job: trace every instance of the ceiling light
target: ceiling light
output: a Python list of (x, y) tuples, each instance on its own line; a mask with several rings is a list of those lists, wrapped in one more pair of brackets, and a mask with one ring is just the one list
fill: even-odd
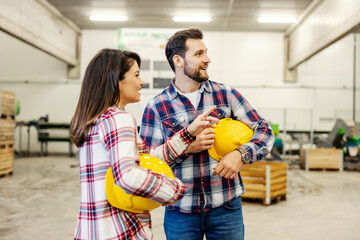
[(278, 17), (268, 16), (258, 17), (258, 22), (263, 23), (292, 23), (296, 22), (296, 18), (292, 17)]
[(173, 19), (173, 21), (178, 22), (209, 22), (213, 19), (211, 17), (207, 16), (175, 16)]
[(117, 16), (101, 15), (93, 15), (88, 18), (92, 21), (127, 21), (128, 19), (128, 17), (126, 16)]

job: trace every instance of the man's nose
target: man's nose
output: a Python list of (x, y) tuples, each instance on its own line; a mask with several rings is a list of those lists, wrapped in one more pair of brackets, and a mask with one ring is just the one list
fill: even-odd
[(211, 61), (208, 55), (206, 54), (203, 60), (203, 62), (210, 63)]

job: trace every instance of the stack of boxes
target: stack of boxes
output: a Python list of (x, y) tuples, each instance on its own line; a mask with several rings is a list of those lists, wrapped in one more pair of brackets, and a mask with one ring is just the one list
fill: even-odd
[(0, 91), (0, 115), (1, 113), (0, 122), (0, 176), (7, 174), (11, 174), (13, 171), (14, 149), (14, 142), (15, 120), (15, 94), (11, 92), (5, 91)]

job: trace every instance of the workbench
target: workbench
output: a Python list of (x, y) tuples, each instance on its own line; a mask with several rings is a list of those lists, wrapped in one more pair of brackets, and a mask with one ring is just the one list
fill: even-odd
[[(73, 156), (73, 148), (72, 150), (73, 145), (70, 139), (69, 133), (70, 123), (54, 123), (38, 121), (32, 121), (26, 122), (22, 121), (16, 123), (16, 126), (22, 128), (20, 127), (27, 126), (27, 152), (26, 156), (30, 156), (30, 129), (32, 125), (36, 128), (38, 136), (38, 140), (41, 144), (40, 152), (41, 156), (48, 155), (48, 142), (69, 142), (69, 156)], [(20, 137), (19, 153), (22, 153), (21, 148), (21, 143), (22, 139), (21, 132), (20, 128), (19, 139)], [(50, 130), (59, 130), (64, 131), (59, 135), (59, 131), (53, 132), (48, 131)]]
[[(73, 156), (72, 142), (71, 142), (69, 134), (70, 124), (68, 123), (56, 123), (42, 122), (38, 122), (38, 140), (41, 144), (41, 155), (47, 155), (48, 153), (48, 142), (68, 142), (69, 144), (69, 156)], [(48, 132), (49, 129), (64, 130), (68, 133), (65, 135), (56, 135)], [(45, 149), (44, 147), (45, 144)]]

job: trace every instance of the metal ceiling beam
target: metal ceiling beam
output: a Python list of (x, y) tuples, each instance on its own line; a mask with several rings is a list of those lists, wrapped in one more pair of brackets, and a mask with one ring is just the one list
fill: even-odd
[(0, 29), (33, 46), (43, 51), (48, 53), (65, 62), (69, 65), (68, 77), (73, 78), (79, 78), (78, 68), (79, 64), (80, 48), (79, 44), (81, 36), (81, 31), (77, 26), (65, 17), (54, 7), (45, 0), (2, 0), (0, 10)]
[(287, 48), (287, 57), (285, 58), (287, 69), (285, 70), (293, 70), (300, 64), (313, 56), (319, 52), (353, 31), (360, 23), (360, 0), (348, 0), (344, 1), (338, 0), (314, 0), (309, 6), (296, 24), (290, 27), (285, 33), (285, 41), (288, 41)]

